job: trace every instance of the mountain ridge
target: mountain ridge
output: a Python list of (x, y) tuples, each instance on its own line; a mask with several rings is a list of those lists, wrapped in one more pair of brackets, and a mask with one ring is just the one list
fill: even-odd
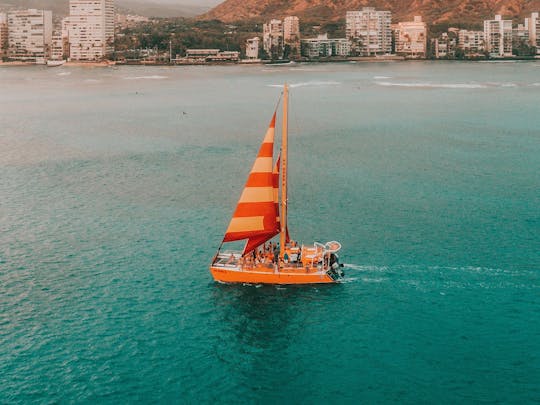
[(410, 19), (415, 15), (420, 15), (429, 23), (438, 23), (464, 21), (468, 22), (492, 18), (496, 14), (501, 14), (506, 17), (521, 18), (534, 11), (540, 11), (540, 0), (337, 0), (333, 1), (327, 0), (226, 0), (198, 18), (204, 20), (210, 20), (215, 19), (224, 22), (233, 22), (243, 20), (249, 20), (275, 18), (281, 18), (288, 15), (296, 15), (302, 19), (315, 20), (327, 20), (334, 21), (345, 18), (346, 11), (357, 10), (367, 6), (372, 6), (379, 10), (391, 10), (395, 22)]

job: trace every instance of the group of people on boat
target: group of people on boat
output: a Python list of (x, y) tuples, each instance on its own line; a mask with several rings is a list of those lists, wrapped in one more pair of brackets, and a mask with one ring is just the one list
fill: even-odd
[(226, 264), (239, 264), (243, 266), (247, 266), (268, 265), (268, 267), (272, 267), (275, 265), (284, 265), (297, 266), (302, 263), (301, 258), (301, 248), (296, 241), (291, 241), (287, 243), (282, 259), (280, 256), (280, 251), (279, 244), (274, 242), (267, 242), (255, 249), (250, 253), (237, 260), (235, 256), (232, 253)]

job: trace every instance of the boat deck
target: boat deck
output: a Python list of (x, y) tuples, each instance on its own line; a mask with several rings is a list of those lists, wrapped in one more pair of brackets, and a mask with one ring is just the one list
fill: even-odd
[(249, 258), (242, 258), (240, 252), (233, 252), (227, 251), (218, 254), (211, 266), (211, 271), (214, 278), (218, 281), (228, 283), (242, 282), (245, 283), (280, 284), (297, 284), (330, 283), (335, 281), (328, 273), (328, 268), (324, 269), (321, 263), (314, 263), (311, 258), (305, 259), (308, 261), (298, 261), (286, 263), (282, 261), (278, 264), (264, 258), (261, 260)]

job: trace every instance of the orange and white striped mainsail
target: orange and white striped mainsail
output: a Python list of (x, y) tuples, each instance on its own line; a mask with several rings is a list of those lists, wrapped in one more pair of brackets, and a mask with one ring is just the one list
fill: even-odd
[(275, 112), (270, 124), (235, 211), (225, 234), (223, 242), (228, 242), (247, 239), (243, 254), (249, 253), (254, 249), (279, 233), (279, 210), (277, 200), (280, 183), (275, 181), (275, 176), (273, 164), (273, 156), (276, 114)]

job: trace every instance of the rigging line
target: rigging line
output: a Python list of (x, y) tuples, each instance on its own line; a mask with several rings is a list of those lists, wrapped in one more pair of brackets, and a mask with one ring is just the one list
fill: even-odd
[(280, 103), (282, 99), (283, 95), (283, 91), (281, 91), (275, 107), (274, 113), (277, 113), (279, 106)]

